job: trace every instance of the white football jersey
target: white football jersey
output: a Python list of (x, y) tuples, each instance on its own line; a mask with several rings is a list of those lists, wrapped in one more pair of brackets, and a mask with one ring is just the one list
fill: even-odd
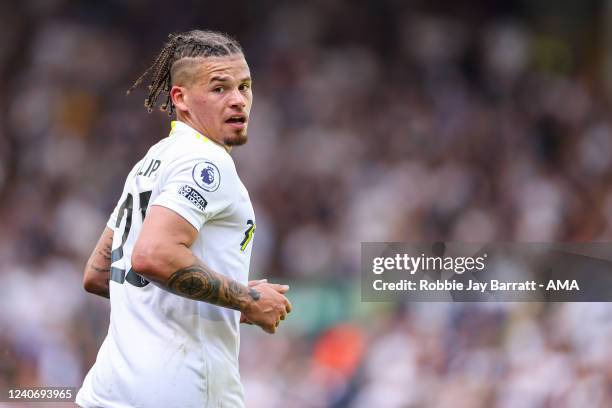
[(175, 295), (145, 280), (131, 269), (131, 255), (148, 209), (155, 204), (174, 210), (200, 232), (191, 249), (194, 254), (214, 270), (243, 284), (247, 284), (255, 221), (252, 205), (247, 191), (239, 178), (232, 158), (224, 148), (206, 138), (183, 122), (175, 121), (169, 136), (154, 145), (129, 174), (122, 195), (107, 225), (114, 230), (112, 251), (110, 293), (111, 310), (109, 331), (100, 349), (95, 363), (85, 378), (75, 402), (83, 407), (143, 407), (147, 408), (194, 407), (244, 407), (244, 397), (238, 369), (239, 335), (239, 312)]

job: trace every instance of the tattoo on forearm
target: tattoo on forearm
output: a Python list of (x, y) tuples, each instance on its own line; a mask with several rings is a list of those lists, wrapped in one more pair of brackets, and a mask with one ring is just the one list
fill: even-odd
[(97, 266), (93, 265), (91, 265), (91, 268), (95, 271), (99, 273), (108, 273), (110, 272), (110, 268), (101, 268)]
[(255, 289), (247, 287), (222, 275), (215, 273), (202, 264), (197, 263), (189, 267), (178, 270), (170, 277), (167, 283), (167, 287), (174, 293), (184, 297), (234, 309), (239, 311), (245, 303), (251, 299), (258, 300), (260, 295)]
[(110, 236), (103, 248), (98, 251), (98, 254), (108, 261), (111, 261), (111, 256), (112, 240), (112, 236)]
[(103, 241), (99, 242), (91, 256), (85, 268), (85, 279), (87, 282), (87, 290), (90, 292), (103, 297), (110, 298), (109, 284), (111, 259), (112, 235), (105, 233), (106, 236)]
[(217, 303), (220, 291), (221, 281), (208, 271), (195, 264), (194, 266), (182, 269), (173, 274), (168, 282), (168, 286), (179, 294), (189, 298), (207, 301), (213, 303)]

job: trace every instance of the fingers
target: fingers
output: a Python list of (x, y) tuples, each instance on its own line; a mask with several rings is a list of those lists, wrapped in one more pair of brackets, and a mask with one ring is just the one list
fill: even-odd
[(271, 287), (279, 293), (283, 294), (287, 292), (290, 288), (289, 285), (273, 284), (269, 284), (270, 288)]
[(273, 334), (275, 333), (281, 322), (281, 320), (285, 319), (286, 314), (282, 314), (277, 317), (275, 322), (274, 323), (270, 322), (270, 324), (261, 325), (260, 327), (265, 331), (268, 333)]
[(253, 280), (248, 282), (248, 287), (251, 287), (256, 286), (263, 283), (267, 283), (267, 279), (261, 279), (259, 280)]
[(285, 320), (286, 316), (286, 314), (282, 314), (277, 318), (276, 322), (272, 324), (268, 324), (260, 325), (261, 328), (266, 332), (270, 334), (275, 334), (282, 320)]
[(285, 299), (285, 309), (287, 314), (291, 312), (292, 310), (292, 305), (290, 301), (286, 298)]
[(277, 292), (283, 294), (287, 292), (290, 288), (289, 285), (277, 284), (272, 283), (268, 283), (267, 279), (261, 279), (263, 280), (259, 280), (249, 281), (248, 285), (249, 287), (253, 287), (262, 284), (267, 284), (266, 286), (270, 287), (271, 288)]

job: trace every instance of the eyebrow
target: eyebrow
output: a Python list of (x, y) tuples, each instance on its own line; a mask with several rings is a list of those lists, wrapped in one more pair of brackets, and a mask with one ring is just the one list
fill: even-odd
[[(229, 76), (215, 76), (211, 78), (210, 83), (217, 82), (227, 82), (231, 79), (230, 78)], [(243, 78), (238, 82), (248, 82), (252, 81), (251, 77), (249, 76)]]

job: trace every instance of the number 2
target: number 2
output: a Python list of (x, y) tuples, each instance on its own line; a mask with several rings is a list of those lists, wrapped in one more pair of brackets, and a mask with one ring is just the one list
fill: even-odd
[[(118, 212), (118, 216), (115, 227), (118, 228), (120, 225), (124, 215), (126, 216), (126, 221), (120, 246), (111, 252), (111, 264), (122, 259), (124, 255), (123, 251), (123, 247), (128, 237), (132, 222), (133, 208), (133, 197), (129, 192), (126, 198), (121, 205)], [(149, 284), (149, 281), (139, 276), (131, 267), (126, 276), (125, 269), (115, 267), (111, 267), (111, 280), (122, 284), (126, 281), (137, 287), (143, 287)], [(139, 193), (140, 209), (143, 222), (144, 220), (152, 191), (146, 191)]]

